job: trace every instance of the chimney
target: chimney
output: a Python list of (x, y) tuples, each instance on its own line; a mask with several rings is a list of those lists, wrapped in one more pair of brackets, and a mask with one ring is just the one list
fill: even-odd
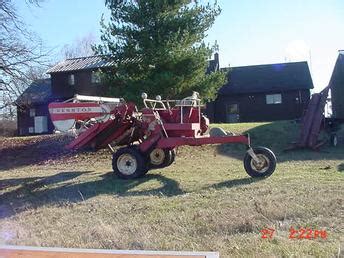
[(218, 52), (215, 52), (214, 57), (214, 58), (216, 65), (216, 69), (214, 70), (218, 71), (219, 69), (219, 56)]

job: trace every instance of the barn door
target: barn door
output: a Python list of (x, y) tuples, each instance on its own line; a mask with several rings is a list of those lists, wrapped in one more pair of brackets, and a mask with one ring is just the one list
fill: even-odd
[(229, 123), (236, 123), (240, 121), (239, 108), (239, 104), (237, 103), (227, 104), (226, 117), (226, 122)]
[(47, 116), (36, 116), (34, 119), (34, 133), (38, 133), (37, 134), (48, 132), (48, 125)]

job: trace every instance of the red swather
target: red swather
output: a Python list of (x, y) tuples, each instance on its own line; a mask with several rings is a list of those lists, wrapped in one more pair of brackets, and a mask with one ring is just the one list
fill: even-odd
[[(149, 169), (165, 167), (173, 163), (175, 156), (175, 148), (184, 145), (195, 146), (209, 144), (239, 143), (246, 145), (248, 150), (244, 160), (245, 169), (252, 176), (269, 176), (275, 171), (276, 159), (272, 151), (261, 147), (254, 149), (250, 147), (249, 135), (229, 135), (225, 132), (221, 135), (211, 137), (208, 133), (209, 120), (201, 113), (201, 106), (199, 97), (195, 92), (193, 96), (177, 101), (161, 101), (158, 95), (157, 100), (148, 99), (144, 96), (144, 108), (139, 112), (134, 104), (122, 102), (114, 104), (110, 102), (106, 103), (100, 101), (96, 102), (80, 102), (76, 101), (64, 103), (50, 103), (49, 108), (54, 125), (64, 129), (71, 127), (78, 132), (78, 136), (67, 147), (71, 149), (77, 149), (87, 147), (98, 149), (108, 146), (113, 150), (113, 146), (127, 146), (116, 151), (113, 155), (113, 169), (120, 177), (128, 179), (143, 176)], [(86, 95), (82, 98), (87, 100)]]

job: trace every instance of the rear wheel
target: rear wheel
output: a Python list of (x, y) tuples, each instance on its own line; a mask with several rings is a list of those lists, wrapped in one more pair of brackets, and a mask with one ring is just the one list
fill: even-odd
[(148, 170), (145, 159), (141, 152), (137, 148), (133, 147), (126, 147), (120, 149), (113, 154), (112, 166), (115, 173), (117, 175), (121, 178), (126, 179), (132, 179), (137, 178), (146, 174)]
[(170, 166), (175, 160), (176, 155), (176, 151), (177, 150), (173, 149), (168, 152), (170, 152), (169, 157), (169, 162), (168, 160), (167, 166)]
[(166, 167), (170, 165), (174, 162), (176, 154), (174, 149), (170, 150), (166, 149), (155, 148), (157, 149), (153, 149), (151, 153), (149, 155), (149, 163), (150, 168), (161, 168)]
[(250, 154), (247, 152), (244, 159), (244, 167), (247, 173), (252, 177), (267, 177), (271, 175), (275, 170), (277, 161), (275, 156), (273, 152), (269, 149), (264, 147), (254, 147), (253, 150), (258, 160), (256, 161), (252, 158)]

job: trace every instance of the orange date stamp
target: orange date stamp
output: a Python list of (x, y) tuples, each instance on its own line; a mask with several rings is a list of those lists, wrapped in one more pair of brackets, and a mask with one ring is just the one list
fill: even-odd
[(294, 229), (292, 226), (289, 230), (289, 239), (316, 239), (320, 238), (323, 239), (327, 239), (327, 234), (326, 230), (322, 230), (307, 228), (299, 227), (301, 228)]
[(261, 236), (262, 239), (272, 239), (275, 232), (275, 229), (273, 228), (264, 228), (260, 231), (262, 235)]
[[(319, 230), (306, 227), (297, 227), (299, 228), (290, 227), (289, 229), (289, 233), (288, 238), (291, 239), (310, 239), (308, 240), (317, 239), (327, 239), (328, 235), (327, 231), (323, 229)], [(276, 231), (273, 227), (268, 227), (261, 230), (260, 231), (262, 240), (263, 239), (273, 239), (274, 235)]]

